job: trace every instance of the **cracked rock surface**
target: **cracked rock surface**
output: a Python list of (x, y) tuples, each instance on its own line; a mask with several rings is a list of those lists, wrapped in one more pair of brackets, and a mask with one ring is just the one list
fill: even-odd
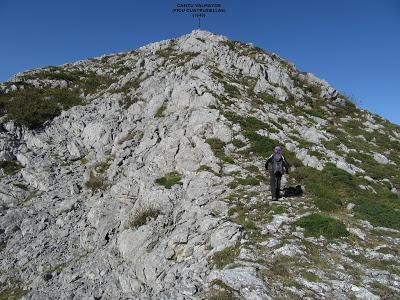
[[(361, 217), (357, 209), (362, 205), (343, 198), (340, 210), (326, 212), (343, 223), (349, 235), (334, 239), (309, 234), (297, 221), (306, 216), (322, 210), (307, 184), (290, 175), (284, 175), (282, 187), (288, 191), (298, 184), (302, 185), (299, 194), (286, 194), (279, 202), (269, 202), (269, 181), (264, 164), (270, 141), (283, 145), (293, 163), (293, 169), (307, 167), (310, 172), (321, 172), (334, 167), (342, 178), (356, 181), (356, 188), (372, 197), (384, 189), (388, 199), (399, 201), (400, 178), (396, 172), (370, 177), (367, 162), (378, 168), (399, 168), (400, 129), (377, 116), (352, 106), (353, 118), (345, 118), (348, 101), (325, 81), (309, 73), (298, 72), (293, 64), (253, 46), (232, 41), (206, 31), (196, 30), (179, 38), (153, 43), (130, 52), (110, 55), (47, 69), (27, 71), (0, 85), (0, 94), (8, 96), (26, 90), (78, 89), (82, 103), (64, 110), (38, 127), (32, 128), (0, 112), (0, 297), (32, 299), (228, 299), (274, 299), (278, 297), (300, 299), (395, 299), (400, 292), (400, 232), (397, 225), (380, 226)], [(379, 153), (384, 142), (393, 147)]]

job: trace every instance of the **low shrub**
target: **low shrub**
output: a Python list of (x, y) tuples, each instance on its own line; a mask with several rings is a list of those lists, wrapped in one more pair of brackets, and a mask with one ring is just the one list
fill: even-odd
[(160, 117), (164, 116), (164, 112), (166, 109), (166, 105), (163, 103), (157, 110), (154, 116), (156, 118), (160, 118)]
[(178, 184), (180, 185), (183, 183), (179, 180), (181, 180), (181, 176), (179, 173), (175, 172), (170, 172), (172, 173), (169, 173), (163, 177), (159, 178), (155, 180), (156, 183), (163, 186), (168, 189), (171, 189), (171, 187)]
[(29, 292), (24, 290), (23, 289), (16, 286), (3, 286), (5, 287), (0, 290), (0, 300), (15, 300), (23, 298), (23, 296), (27, 294)]
[(345, 225), (340, 221), (331, 217), (326, 216), (319, 214), (314, 213), (303, 217), (294, 223), (294, 225), (302, 227), (305, 229), (305, 236), (311, 236), (318, 237), (321, 235), (328, 239), (332, 239), (347, 236), (349, 235)]
[(254, 154), (266, 157), (271, 154), (272, 150), (277, 143), (271, 139), (267, 137), (262, 136), (252, 131), (244, 131), (244, 136), (249, 139), (250, 145), (250, 146), (249, 150), (253, 152)]
[(0, 168), (3, 169), (4, 173), (7, 175), (13, 175), (19, 171), (22, 167), (17, 161), (0, 161)]
[(89, 179), (85, 184), (85, 186), (95, 192), (96, 191), (105, 191), (109, 186), (109, 185), (106, 179), (100, 176), (95, 175), (91, 170)]
[(66, 110), (74, 106), (83, 104), (82, 100), (76, 90), (54, 88), (44, 89), (38, 89), (28, 88), (30, 89), (20, 90), (7, 94), (0, 94), (0, 114), (7, 114), (7, 119), (14, 120), (17, 125), (24, 125), (30, 129), (34, 129), (42, 126), (46, 121), (50, 120), (59, 115), (64, 110)]
[(238, 139), (234, 139), (232, 142), (232, 143), (235, 147), (240, 148), (244, 147), (246, 144), (242, 141)]
[(384, 203), (373, 200), (369, 198), (363, 198), (356, 201), (355, 211), (358, 216), (365, 219), (369, 221), (372, 225), (377, 226), (387, 227), (396, 229), (400, 230), (400, 211), (398, 208), (394, 208)]
[(217, 252), (213, 255), (212, 260), (211, 262), (214, 267), (218, 268), (222, 268), (226, 265), (234, 262), (235, 258), (239, 255), (240, 249), (237, 247), (227, 247), (221, 251)]
[(134, 229), (146, 224), (147, 223), (149, 219), (155, 219), (160, 214), (160, 210), (152, 208), (143, 209), (143, 208), (135, 212), (133, 217), (130, 221), (128, 225), (128, 227)]
[(255, 186), (259, 185), (260, 181), (260, 180), (255, 177), (247, 176), (249, 177), (243, 178), (238, 178), (228, 184), (228, 186), (232, 189), (233, 189), (240, 185), (246, 185)]
[(215, 156), (221, 160), (226, 162), (229, 163), (234, 163), (234, 161), (231, 157), (227, 156), (224, 152), (224, 148), (225, 144), (224, 142), (217, 138), (210, 138), (205, 140), (205, 142), (209, 144)]
[(342, 207), (344, 199), (350, 199), (360, 194), (358, 193), (363, 193), (358, 186), (359, 182), (356, 177), (343, 170), (337, 168), (334, 164), (328, 163), (322, 171), (317, 170), (311, 167), (301, 166), (291, 173), (291, 177), (296, 179), (297, 182), (305, 185), (307, 190), (313, 197), (315, 205), (320, 209), (324, 211), (333, 211)]

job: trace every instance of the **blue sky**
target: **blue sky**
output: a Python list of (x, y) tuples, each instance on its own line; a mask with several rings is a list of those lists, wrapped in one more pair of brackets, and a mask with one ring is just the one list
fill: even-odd
[(185, 34), (197, 27), (197, 19), (172, 13), (172, 8), (178, 3), (223, 3), (228, 11), (223, 15), (207, 17), (202, 23), (202, 28), (234, 39), (252, 43), (291, 61), (301, 70), (310, 72), (326, 80), (337, 89), (354, 98), (359, 106), (381, 115), (400, 125), (400, 1), (394, 0), (259, 0), (115, 0), (111, 1), (93, 0), (71, 0), (65, 1), (43, 0), (0, 0), (0, 81), (4, 81), (17, 72), (37, 67), (56, 65), (110, 53), (131, 50), (148, 43)]

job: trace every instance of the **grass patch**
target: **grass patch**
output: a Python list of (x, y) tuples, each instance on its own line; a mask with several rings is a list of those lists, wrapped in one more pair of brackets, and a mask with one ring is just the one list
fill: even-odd
[(108, 184), (107, 180), (100, 176), (95, 175), (91, 170), (89, 179), (86, 183), (85, 181), (85, 186), (90, 189), (94, 192), (99, 191), (105, 191), (109, 186), (109, 182)]
[(234, 163), (234, 161), (231, 157), (227, 156), (224, 152), (224, 148), (225, 144), (224, 142), (217, 138), (209, 138), (204, 141), (209, 144), (215, 156), (219, 159), (225, 162), (230, 163)]
[(89, 71), (73, 70), (66, 70), (65, 68), (52, 66), (40, 71), (32, 74), (24, 74), (24, 79), (55, 80), (63, 80), (67, 82), (69, 86), (72, 86), (81, 90), (86, 94), (92, 94), (96, 92), (101, 88), (106, 88), (114, 81), (109, 76), (96, 74), (97, 73)]
[(141, 100), (140, 98), (133, 96), (129, 96), (125, 94), (125, 95), (121, 100), (120, 98), (119, 103), (123, 109), (128, 109), (132, 104), (136, 103)]
[(275, 214), (281, 214), (286, 213), (288, 212), (288, 208), (284, 206), (273, 204), (271, 207), (271, 211)]
[(348, 234), (350, 233), (346, 230), (346, 226), (340, 221), (336, 219), (318, 214), (313, 214), (305, 216), (294, 223), (294, 225), (302, 227), (305, 229), (305, 236), (311, 236), (318, 237), (321, 235), (328, 239), (332, 239), (350, 235)]
[(227, 112), (224, 112), (224, 116), (230, 121), (233, 123), (238, 123), (244, 131), (256, 131), (261, 129), (265, 129), (269, 128), (267, 124), (254, 117), (250, 116), (246, 117), (239, 115), (237, 113), (229, 111), (225, 111)]
[(47, 121), (61, 114), (62, 110), (67, 110), (74, 106), (83, 104), (82, 99), (80, 98), (77, 90), (62, 89), (56, 88), (38, 89), (28, 88), (30, 89), (20, 90), (7, 94), (0, 94), (0, 116), (6, 114), (8, 120), (14, 120), (17, 125), (23, 125), (31, 129), (39, 128)]
[(251, 151), (257, 155), (263, 156), (265, 157), (269, 155), (274, 147), (275, 147), (277, 143), (271, 139), (267, 137), (262, 136), (254, 132), (250, 131), (244, 131), (244, 136), (249, 139), (250, 143), (250, 146), (249, 151)]
[(5, 287), (1, 287), (0, 294), (0, 300), (16, 300), (20, 299), (25, 295), (26, 295), (28, 291), (26, 291), (16, 286), (7, 286)]
[(400, 296), (397, 293), (385, 285), (377, 281), (373, 281), (375, 282), (371, 283), (371, 286), (373, 293), (378, 295), (383, 299), (396, 299)]
[(19, 171), (22, 167), (17, 161), (0, 161), (0, 168), (3, 169), (4, 173), (7, 175), (13, 175)]
[(28, 186), (24, 184), (20, 183), (16, 182), (18, 183), (13, 183), (13, 185), (21, 189), (26, 191), (28, 190)]
[(155, 118), (159, 118), (164, 116), (164, 112), (166, 109), (166, 105), (163, 103), (157, 110), (154, 116)]
[(213, 267), (219, 268), (220, 269), (229, 264), (234, 262), (235, 258), (239, 255), (240, 250), (239, 247), (227, 247), (221, 251), (217, 252), (213, 255), (211, 263)]
[(209, 295), (205, 298), (207, 299), (212, 300), (237, 300), (241, 299), (236, 296), (236, 291), (230, 287), (228, 286), (222, 281), (218, 279), (216, 279), (211, 282), (211, 286), (213, 286), (213, 288), (209, 291)]
[(143, 208), (135, 212), (133, 217), (128, 224), (128, 228), (130, 228), (134, 229), (146, 224), (150, 219), (155, 219), (160, 214), (160, 210), (152, 208), (143, 209)]
[(255, 186), (259, 185), (260, 181), (258, 178), (249, 176), (245, 178), (238, 178), (228, 184), (228, 187), (232, 189), (234, 189), (239, 186), (244, 186), (248, 185), (251, 186)]
[(319, 171), (313, 168), (303, 166), (296, 169), (290, 176), (296, 179), (296, 181), (302, 183), (306, 186), (306, 190), (313, 195), (313, 201), (318, 208), (324, 211), (333, 211), (342, 207), (343, 203), (342, 199), (349, 199), (359, 195), (361, 191), (358, 187), (359, 182), (356, 177), (343, 170), (339, 169), (331, 163), (327, 163), (323, 171)]
[(170, 172), (172, 173), (169, 173), (163, 177), (156, 179), (155, 182), (156, 183), (163, 186), (168, 189), (171, 189), (172, 186), (177, 185), (177, 184), (182, 185), (181, 179), (181, 175), (179, 173), (175, 172)]
[(257, 166), (253, 165), (250, 165), (244, 168), (251, 173), (256, 173), (256, 174), (260, 173), (260, 172)]
[(168, 47), (163, 49), (161, 49), (157, 50), (155, 54), (160, 57), (162, 57), (172, 64), (174, 64), (178, 67), (182, 66), (196, 57), (201, 53), (199, 52), (192, 52), (188, 51), (182, 53), (173, 48), (174, 44), (173, 44)]
[(235, 86), (226, 82), (226, 81), (221, 82), (223, 83), (225, 93), (229, 95), (230, 97), (239, 98), (241, 95), (240, 90)]
[(242, 141), (238, 139), (234, 139), (232, 142), (232, 143), (235, 147), (240, 148), (244, 147), (246, 144)]
[(201, 165), (196, 171), (196, 172), (200, 172), (205, 171), (212, 173), (217, 176), (221, 176), (221, 174), (219, 174), (212, 170), (212, 168), (206, 165)]
[(148, 77), (149, 76), (145, 76), (143, 72), (139, 74), (134, 78), (127, 82), (121, 87), (114, 90), (115, 93), (122, 93), (126, 95), (131, 91), (133, 90), (137, 90), (140, 86), (142, 82), (146, 80)]
[(27, 203), (34, 198), (35, 198), (43, 194), (45, 192), (41, 191), (35, 190), (31, 192), (30, 192), (28, 196), (24, 199), (19, 202), (20, 207), (21, 206), (23, 206)]
[(320, 282), (321, 280), (316, 274), (306, 271), (302, 273), (302, 277), (307, 280), (309, 281), (316, 282)]
[(396, 229), (400, 229), (400, 213), (399, 209), (394, 208), (384, 203), (374, 200), (366, 198), (356, 200), (356, 206), (354, 209), (357, 215), (362, 218), (368, 220), (372, 225), (376, 226), (387, 227)]
[(109, 160), (106, 161), (97, 163), (94, 167), (94, 170), (98, 173), (103, 174), (109, 169), (110, 165), (110, 164)]

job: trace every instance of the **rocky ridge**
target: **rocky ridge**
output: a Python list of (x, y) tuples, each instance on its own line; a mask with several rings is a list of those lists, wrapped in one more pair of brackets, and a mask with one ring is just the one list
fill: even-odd
[[(360, 109), (326, 82), (309, 73), (299, 72), (292, 63), (256, 47), (204, 31), (196, 30), (190, 34), (171, 40), (157, 42), (127, 53), (119, 53), (60, 66), (27, 71), (0, 85), (0, 162), (0, 298), (51, 299), (253, 299), (289, 298), (395, 299), (400, 290), (399, 247), (400, 241), (399, 200), (400, 128), (376, 115)], [(284, 145), (286, 156), (293, 165), (291, 174), (284, 177), (285, 196), (279, 203), (269, 203), (268, 178), (263, 170), (265, 158), (278, 141)]]

